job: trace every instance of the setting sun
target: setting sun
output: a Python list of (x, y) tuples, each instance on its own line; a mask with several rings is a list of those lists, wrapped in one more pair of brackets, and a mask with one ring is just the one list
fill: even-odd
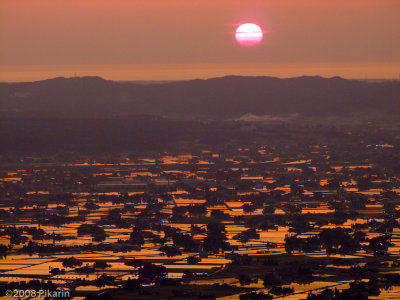
[(261, 28), (257, 25), (252, 23), (244, 23), (246, 24), (241, 24), (237, 29), (235, 35), (236, 40), (239, 44), (247, 46), (252, 46), (256, 44), (260, 43), (263, 37), (263, 32)]

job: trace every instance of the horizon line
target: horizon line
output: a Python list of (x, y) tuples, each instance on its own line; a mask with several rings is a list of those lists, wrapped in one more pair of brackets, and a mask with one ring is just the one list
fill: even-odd
[(231, 77), (261, 78), (281, 79), (283, 80), (288, 79), (311, 78), (334, 79), (336, 78), (345, 80), (368, 81), (400, 81), (400, 78), (352, 78), (344, 77), (337, 75), (333, 76), (311, 75), (290, 76), (286, 77), (282, 77), (267, 75), (247, 75), (229, 74), (231, 75), (216, 76), (204, 78), (200, 78), (196, 77), (188, 79), (148, 79), (118, 80), (105, 78), (101, 76), (95, 75), (73, 76), (68, 77), (64, 76), (50, 77), (36, 80), (26, 81), (0, 81), (0, 83), (6, 83), (10, 84), (17, 83), (32, 83), (58, 79), (67, 79), (65, 80), (73, 79), (98, 78), (105, 81), (120, 82), (130, 83), (147, 84), (157, 84), (177, 82), (182, 82), (198, 80), (207, 80), (224, 78)]
[(240, 76), (268, 76), (282, 78), (289, 78), (305, 76), (333, 77), (337, 76), (348, 79), (388, 79), (396, 80), (400, 78), (400, 62), (297, 62), (289, 63), (272, 62), (268, 63), (216, 63), (168, 64), (119, 64), (85, 65), (1, 65), (0, 82), (30, 82), (59, 77), (70, 77), (97, 76), (115, 81), (176, 81), (211, 78), (235, 75)]

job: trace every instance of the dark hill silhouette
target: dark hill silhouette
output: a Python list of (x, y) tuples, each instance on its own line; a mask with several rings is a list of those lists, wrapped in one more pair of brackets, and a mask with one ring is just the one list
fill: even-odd
[(66, 115), (139, 115), (148, 114), (179, 117), (235, 118), (248, 113), (259, 115), (288, 114), (296, 113), (306, 116), (342, 116), (357, 113), (374, 112), (394, 114), (400, 114), (400, 82), (391, 81), (381, 82), (370, 82), (344, 79), (339, 77), (328, 78), (316, 77), (301, 77), (286, 79), (267, 77), (254, 77), (229, 76), (218, 78), (162, 83), (141, 84), (130, 82), (120, 82), (105, 80), (99, 77), (90, 77), (58, 78), (26, 83), (0, 83), (0, 111), (5, 112), (38, 113), (54, 113)]

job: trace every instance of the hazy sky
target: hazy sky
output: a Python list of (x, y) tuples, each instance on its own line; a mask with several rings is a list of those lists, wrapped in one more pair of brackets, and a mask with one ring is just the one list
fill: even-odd
[[(0, 0), (0, 81), (34, 80), (57, 76), (98, 75), (111, 79), (174, 79), (218, 76), (227, 74), (266, 75), (285, 77), (317, 74), (326, 76), (398, 78), (400, 73), (400, 0), (248, 0), (244, 1), (212, 0), (142, 0)], [(261, 26), (266, 33), (262, 43), (253, 47), (244, 47), (237, 44), (234, 37), (235, 28), (243, 22), (253, 22)]]

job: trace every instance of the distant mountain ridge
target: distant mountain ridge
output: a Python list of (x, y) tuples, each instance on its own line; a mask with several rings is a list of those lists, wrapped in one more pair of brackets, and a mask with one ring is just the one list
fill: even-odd
[(369, 112), (396, 115), (400, 115), (400, 82), (395, 81), (381, 82), (371, 82), (345, 79), (338, 77), (329, 78), (315, 77), (301, 77), (285, 79), (270, 77), (257, 77), (228, 76), (208, 79), (145, 84), (105, 80), (99, 77), (80, 77), (66, 78), (60, 77), (41, 81), (20, 83), (0, 83), (0, 112), (11, 112), (74, 115), (78, 114), (93, 115), (142, 115), (146, 114), (178, 117), (198, 117), (227, 119), (236, 118), (247, 114), (260, 115), (290, 115), (297, 114), (301, 116), (338, 116)]

